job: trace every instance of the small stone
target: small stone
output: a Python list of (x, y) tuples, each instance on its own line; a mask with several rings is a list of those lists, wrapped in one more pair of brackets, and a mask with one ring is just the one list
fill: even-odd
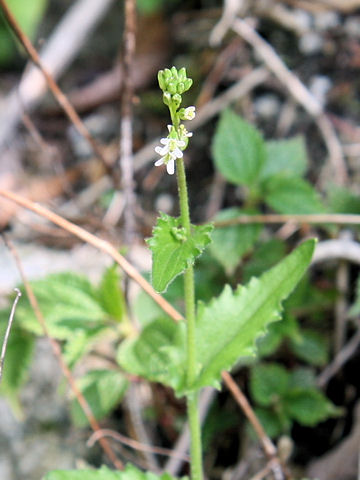
[(312, 15), (304, 10), (300, 9), (295, 9), (293, 12), (293, 16), (295, 17), (296, 23), (300, 26), (303, 31), (310, 30), (312, 26), (313, 18), (312, 20)]
[(314, 20), (315, 24), (315, 28), (319, 31), (323, 32), (330, 29), (337, 27), (340, 23), (340, 19), (339, 14), (334, 11), (332, 11), (328, 10), (330, 11), (321, 12), (316, 15), (315, 14)]
[(257, 115), (265, 119), (271, 118), (275, 116), (279, 113), (280, 108), (280, 104), (278, 99), (276, 95), (272, 94), (266, 94), (256, 99), (254, 107)]
[(332, 86), (331, 80), (327, 76), (319, 75), (311, 77), (310, 81), (309, 88), (311, 92), (314, 96), (319, 102), (323, 106), (325, 106), (327, 99), (327, 94)]
[(313, 31), (304, 34), (299, 40), (299, 49), (302, 53), (306, 55), (310, 55), (315, 54), (321, 52), (323, 45), (323, 38), (317, 33)]

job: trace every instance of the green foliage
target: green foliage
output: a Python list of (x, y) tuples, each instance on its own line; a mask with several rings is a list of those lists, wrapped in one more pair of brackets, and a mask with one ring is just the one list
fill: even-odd
[(360, 196), (353, 193), (347, 188), (343, 187), (335, 186), (330, 186), (327, 191), (327, 199), (329, 208), (332, 213), (355, 214), (360, 214)]
[[(38, 0), (34, 1), (22, 0), (8, 0), (7, 4), (23, 30), (28, 36), (32, 38), (34, 37), (39, 23), (43, 16), (48, 3), (48, 0)], [(10, 61), (14, 51), (15, 39), (6, 23), (4, 18), (0, 15), (0, 64), (4, 64)]]
[(114, 264), (105, 271), (100, 284), (98, 296), (100, 304), (107, 313), (115, 320), (121, 321), (126, 311), (125, 300), (123, 293), (120, 287), (120, 278), (118, 265)]
[(147, 241), (152, 253), (153, 264), (152, 269), (152, 283), (155, 289), (159, 292), (165, 291), (174, 278), (195, 262), (195, 258), (199, 256), (210, 241), (210, 234), (213, 228), (212, 225), (192, 226), (192, 232), (190, 238), (188, 238), (184, 229), (181, 225), (181, 219), (172, 217), (162, 213), (158, 220), (156, 225), (153, 230), (153, 236)]
[(252, 185), (256, 183), (259, 177), (260, 172), (266, 158), (265, 143), (260, 134), (255, 128), (230, 110), (226, 110), (222, 114), (213, 141), (212, 149), (216, 167), (228, 181), (235, 184), (248, 185)]
[[(59, 470), (48, 473), (42, 480), (173, 480), (173, 478), (168, 472), (161, 475), (157, 475), (151, 472), (144, 472), (138, 469), (134, 466), (130, 464), (127, 464), (125, 470), (121, 471), (113, 471), (103, 465), (99, 470), (85, 470), (61, 471)], [(186, 476), (181, 480), (187, 480)]]
[(291, 348), (298, 358), (303, 360), (308, 363), (315, 366), (324, 366), (328, 360), (328, 347), (326, 339), (323, 335), (313, 330), (306, 329), (302, 329), (300, 335), (296, 338), (290, 338), (290, 344)]
[(299, 214), (322, 213), (324, 209), (319, 196), (315, 189), (306, 181), (298, 177), (287, 177), (286, 175), (278, 174), (266, 180), (264, 184), (264, 199), (266, 203), (279, 213), (288, 214)]
[(298, 369), (290, 372), (278, 364), (258, 364), (251, 369), (250, 390), (253, 399), (260, 408), (255, 409), (258, 416), (269, 436), (274, 437), (290, 430), (294, 420), (304, 426), (314, 426), (330, 417), (341, 415), (341, 410), (332, 404), (315, 385), (315, 379), (313, 373), (307, 369)]
[(149, 380), (162, 383), (171, 387), (176, 391), (180, 392), (184, 389), (185, 377), (185, 326), (182, 322), (177, 324), (172, 320), (165, 318), (160, 318), (145, 327), (138, 338), (124, 341), (120, 346), (118, 351), (117, 360), (122, 368), (129, 372), (143, 377)]
[(355, 300), (349, 311), (349, 316), (354, 317), (358, 316), (360, 313), (360, 274), (357, 279), (356, 289), (355, 294)]
[[(212, 242), (209, 249), (214, 258), (222, 265), (229, 276), (233, 274), (243, 255), (247, 253), (254, 245), (260, 233), (262, 226), (258, 224), (252, 224), (248, 225), (236, 225), (225, 227), (219, 227), (215, 229), (212, 235)], [(229, 208), (220, 212), (214, 219), (214, 221), (222, 221), (237, 218), (244, 214), (251, 213), (238, 208)]]
[(253, 278), (246, 287), (239, 286), (234, 293), (227, 286), (220, 296), (212, 301), (207, 305), (199, 305), (197, 317), (197, 351), (200, 371), (194, 389), (207, 385), (218, 386), (221, 372), (230, 368), (241, 357), (250, 355), (254, 353), (254, 343), (257, 338), (265, 333), (267, 325), (280, 319), (281, 303), (292, 291), (304, 273), (311, 260), (315, 244), (313, 239), (304, 243), (277, 265), (257, 279)]
[(286, 139), (266, 142), (266, 160), (261, 171), (261, 179), (265, 179), (273, 176), (279, 174), (289, 177), (292, 176), (301, 177), (306, 173), (307, 167), (307, 154), (304, 139), (301, 135), (290, 139)]
[[(97, 420), (101, 420), (114, 408), (115, 408), (125, 393), (128, 385), (128, 382), (120, 372), (109, 370), (92, 370), (82, 377), (78, 383), (80, 389), (91, 408), (94, 415)], [(71, 407), (71, 412), (73, 420), (76, 426), (83, 427), (88, 426), (88, 420), (78, 402), (77, 399), (73, 399)]]
[(256, 339), (266, 331), (266, 326), (280, 318), (281, 303), (291, 292), (305, 271), (311, 259), (315, 242), (311, 240), (304, 243), (259, 279), (252, 279), (247, 287), (239, 286), (234, 293), (228, 285), (219, 296), (206, 304), (200, 303), (198, 307), (196, 327), (197, 363), (198, 374), (194, 385), (187, 385), (184, 367), (184, 324), (175, 324), (168, 320), (159, 320), (146, 327), (137, 339), (128, 341), (120, 346), (118, 360), (121, 366), (130, 372), (170, 386), (176, 391), (177, 395), (184, 395), (187, 390), (196, 390), (208, 385), (219, 387), (222, 370), (230, 369), (238, 359), (254, 353)]

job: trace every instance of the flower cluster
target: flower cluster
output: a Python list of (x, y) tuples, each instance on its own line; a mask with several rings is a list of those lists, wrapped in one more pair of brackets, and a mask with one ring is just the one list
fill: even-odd
[(168, 136), (160, 140), (161, 146), (156, 146), (155, 151), (162, 157), (155, 162), (155, 166), (165, 164), (167, 171), (170, 175), (175, 173), (175, 160), (183, 157), (183, 151), (188, 145), (189, 137), (193, 136), (180, 122), (184, 120), (192, 120), (195, 116), (195, 107), (179, 108), (182, 102), (182, 98), (181, 94), (188, 90), (192, 84), (192, 79), (187, 78), (185, 67), (178, 70), (174, 66), (170, 69), (160, 70), (158, 74), (159, 85), (163, 93), (163, 101), (169, 108), (172, 121), (172, 125), (168, 125), (169, 132)]

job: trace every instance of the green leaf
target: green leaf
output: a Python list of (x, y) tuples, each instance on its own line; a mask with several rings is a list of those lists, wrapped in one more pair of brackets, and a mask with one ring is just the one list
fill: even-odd
[(261, 364), (253, 367), (251, 372), (250, 389), (253, 399), (261, 406), (269, 406), (277, 403), (282, 396), (286, 393), (289, 383), (289, 374), (282, 366), (275, 364)]
[(299, 388), (304, 389), (311, 388), (315, 387), (316, 383), (316, 379), (315, 374), (313, 370), (309, 368), (298, 368), (291, 373), (289, 381), (289, 390)]
[(302, 214), (319, 213), (324, 212), (324, 207), (316, 190), (306, 181), (300, 178), (282, 176), (278, 175), (270, 178), (263, 184), (265, 201), (269, 206), (279, 213), (288, 214)]
[[(3, 373), (2, 380), (0, 384), (0, 395), (4, 395), (8, 397), (14, 410), (20, 413), (20, 408), (17, 397), (20, 389), (24, 384), (28, 378), (29, 368), (33, 357), (34, 347), (34, 336), (16, 326), (17, 317), (15, 312), (14, 322), (10, 332), (3, 369)], [(8, 318), (10, 312), (3, 310), (0, 316), (0, 348), (2, 347), (6, 326), (7, 326)]]
[[(96, 291), (86, 277), (73, 273), (61, 273), (47, 276), (43, 279), (31, 282), (32, 287), (44, 317), (51, 336), (58, 339), (65, 339), (70, 338), (74, 331), (80, 329), (91, 330), (100, 326), (106, 326), (105, 322), (109, 317), (97, 300)], [(21, 326), (29, 331), (38, 335), (42, 335), (43, 331), (33, 312), (26, 295), (24, 294), (17, 310), (17, 316), (18, 322)]]
[(290, 345), (291, 349), (298, 358), (307, 362), (312, 365), (318, 366), (322, 366), (326, 365), (328, 358), (328, 345), (325, 337), (313, 330), (307, 330), (303, 329), (300, 334), (298, 338), (290, 340)]
[(268, 329), (268, 333), (264, 337), (260, 337), (259, 341), (257, 343), (258, 353), (260, 357), (271, 355), (275, 352), (282, 342), (286, 337), (294, 338), (296, 339), (300, 337), (300, 330), (297, 322), (295, 318), (291, 315), (285, 312), (281, 321), (271, 324)]
[[(130, 464), (127, 464), (125, 470), (121, 471), (113, 471), (103, 465), (99, 470), (80, 470), (66, 471), (58, 470), (50, 472), (42, 478), (44, 480), (174, 480), (170, 474), (166, 473), (161, 475), (157, 475), (151, 472), (144, 472), (138, 469), (134, 466)], [(187, 480), (186, 476), (181, 480)]]
[[(211, 254), (224, 268), (228, 276), (232, 275), (244, 254), (245, 254), (252, 248), (260, 233), (262, 228), (259, 224), (250, 224), (248, 225), (236, 225), (225, 227), (216, 227), (212, 235), (212, 242), (209, 248)], [(238, 208), (231, 208), (223, 210), (215, 217), (214, 221), (222, 221), (237, 218), (242, 215), (250, 213)]]
[(265, 143), (259, 132), (251, 125), (230, 110), (225, 110), (221, 116), (214, 138), (212, 149), (213, 156), (216, 167), (229, 182), (236, 184), (251, 186), (256, 184), (262, 167), (266, 157), (265, 147)]
[(284, 405), (287, 415), (295, 420), (302, 425), (307, 426), (314, 426), (330, 417), (341, 415), (341, 410), (335, 406), (317, 389), (304, 389), (298, 388), (290, 391), (284, 400)]
[(251, 277), (261, 275), (265, 271), (273, 266), (278, 262), (285, 256), (286, 252), (286, 248), (285, 244), (282, 240), (275, 238), (260, 244), (255, 250), (250, 260), (245, 264), (244, 269), (244, 282), (248, 282)]
[(99, 289), (99, 297), (100, 303), (104, 310), (115, 320), (121, 321), (125, 312), (125, 300), (120, 284), (120, 277), (117, 263), (107, 269), (103, 275)]
[(331, 213), (356, 214), (360, 214), (360, 196), (350, 191), (348, 188), (336, 186), (331, 186), (327, 192), (327, 199), (329, 207)]
[(176, 323), (167, 318), (160, 318), (145, 327), (138, 338), (126, 340), (120, 345), (117, 356), (117, 360), (120, 366), (130, 373), (143, 377), (151, 381), (159, 382), (172, 387), (175, 391), (179, 391), (184, 388), (185, 376), (185, 327), (184, 322)]
[[(78, 385), (85, 398), (89, 404), (94, 415), (97, 420), (104, 418), (110, 411), (116, 407), (123, 396), (128, 386), (128, 382), (120, 372), (109, 370), (92, 370), (86, 374), (78, 381)], [(76, 426), (81, 427), (87, 426), (89, 422), (77, 400), (73, 399), (71, 407), (71, 411), (72, 417)]]
[[(255, 408), (255, 413), (258, 419), (269, 437), (272, 438), (278, 437), (284, 430), (282, 423), (280, 419), (276, 413), (268, 409), (260, 408)], [(253, 432), (256, 439), (255, 431)]]
[(302, 177), (306, 172), (307, 168), (307, 153), (304, 138), (301, 136), (297, 136), (290, 139), (271, 141), (266, 142), (266, 159), (261, 172), (261, 178), (264, 179), (280, 173), (285, 177), (294, 176)]
[(257, 279), (253, 278), (246, 287), (239, 286), (234, 293), (230, 287), (226, 286), (220, 296), (212, 301), (207, 305), (199, 304), (197, 316), (196, 335), (198, 366), (199, 373), (196, 382), (190, 388), (194, 390), (207, 385), (218, 387), (221, 376), (221, 371), (230, 369), (239, 358), (254, 354), (256, 339), (265, 333), (267, 325), (280, 319), (281, 303), (292, 291), (301, 278), (310, 262), (315, 244), (315, 240), (309, 240), (301, 245), (277, 265)]
[(165, 214), (161, 213), (156, 225), (153, 230), (153, 236), (147, 242), (152, 252), (153, 265), (152, 266), (152, 282), (153, 286), (158, 292), (162, 292), (166, 290), (168, 285), (173, 281), (175, 277), (182, 273), (185, 269), (194, 264), (195, 258), (199, 256), (210, 241), (210, 234), (213, 228), (213, 225), (192, 226), (192, 232), (190, 238), (186, 238), (186, 233), (181, 226), (181, 218), (175, 218)]

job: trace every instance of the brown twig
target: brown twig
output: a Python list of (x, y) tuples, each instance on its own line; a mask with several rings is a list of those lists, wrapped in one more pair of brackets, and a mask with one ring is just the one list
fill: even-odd
[(344, 346), (338, 353), (334, 358), (330, 364), (326, 366), (326, 367), (317, 378), (316, 383), (320, 388), (324, 388), (329, 381), (355, 353), (359, 347), (360, 343), (360, 327), (355, 335)]
[(242, 215), (237, 218), (215, 222), (215, 227), (225, 227), (234, 225), (258, 223), (275, 224), (290, 222), (297, 223), (326, 224), (330, 223), (337, 224), (360, 225), (360, 215), (352, 214), (265, 214), (263, 215)]
[(143, 290), (172, 318), (176, 321), (183, 320), (183, 316), (169, 303), (159, 294), (153, 288), (140, 274), (117, 250), (113, 245), (106, 241), (99, 238), (44, 207), (37, 204), (19, 195), (4, 189), (0, 189), (0, 196), (8, 199), (23, 207), (28, 209), (47, 219), (57, 225), (86, 242), (94, 246), (105, 253), (109, 254), (120, 266), (128, 276), (138, 283)]
[[(84, 413), (88, 420), (91, 427), (95, 432), (101, 429), (92, 412), (91, 408), (82, 393), (78, 387), (74, 378), (62, 355), (61, 349), (58, 342), (51, 337), (47, 327), (46, 322), (32, 288), (27, 279), (19, 256), (13, 244), (4, 236), (5, 243), (13, 256), (20, 274), (29, 300), (34, 313), (38, 321), (42, 328), (44, 334), (48, 339), (51, 345), (54, 354), (58, 361), (59, 365)], [(116, 456), (109, 443), (106, 438), (101, 438), (99, 442), (108, 457), (117, 469), (123, 470), (123, 464)]]
[(276, 479), (286, 479), (287, 475), (283, 470), (283, 467), (278, 457), (277, 450), (271, 439), (267, 435), (264, 429), (255, 414), (247, 399), (228, 372), (222, 371), (222, 377), (224, 382), (233, 395), (235, 399), (241, 408), (254, 429), (260, 440), (266, 455), (270, 461), (274, 459), (274, 463), (272, 466), (272, 470)]
[(314, 118), (322, 136), (329, 153), (329, 158), (334, 174), (334, 180), (339, 184), (345, 184), (348, 176), (341, 145), (338, 139), (335, 131), (331, 123), (325, 114), (320, 104), (299, 79), (299, 78), (288, 69), (271, 45), (264, 40), (249, 23), (244, 20), (237, 18), (232, 25), (232, 29), (253, 47), (268, 68), (279, 80), (284, 85), (295, 100)]
[(3, 369), (8, 342), (12, 325), (14, 317), (17, 304), (22, 294), (18, 288), (15, 288), (16, 296), (13, 303), (8, 321), (7, 327), (6, 329), (2, 347), (0, 358), (0, 382), (1, 384), (3, 373)]
[(125, 0), (124, 6), (125, 10), (124, 41), (123, 64), (123, 80), (121, 100), (120, 148), (120, 157), (119, 161), (122, 181), (122, 189), (124, 201), (124, 242), (128, 247), (132, 243), (135, 232), (135, 203), (134, 180), (133, 153), (133, 130), (132, 126), (133, 116), (133, 107), (132, 109), (134, 91), (133, 80), (133, 74), (136, 40), (136, 4), (135, 0)]
[(178, 454), (178, 453), (166, 448), (158, 447), (144, 444), (137, 441), (129, 438), (119, 433), (109, 429), (102, 429), (93, 433), (89, 439), (87, 443), (87, 447), (92, 447), (99, 439), (106, 436), (112, 438), (121, 443), (134, 449), (145, 452), (150, 452), (155, 454), (162, 455), (170, 457), (178, 458), (185, 462), (190, 462), (189, 456), (185, 455)]
[(0, 0), (0, 6), (10, 27), (34, 63), (40, 70), (43, 74), (49, 88), (60, 105), (70, 120), (82, 136), (88, 141), (97, 157), (100, 159), (109, 173), (111, 172), (111, 167), (98, 144), (92, 136), (66, 96), (62, 91), (52, 76), (44, 65), (37, 51), (28, 37), (20, 27), (16, 19), (10, 10), (5, 0)]

